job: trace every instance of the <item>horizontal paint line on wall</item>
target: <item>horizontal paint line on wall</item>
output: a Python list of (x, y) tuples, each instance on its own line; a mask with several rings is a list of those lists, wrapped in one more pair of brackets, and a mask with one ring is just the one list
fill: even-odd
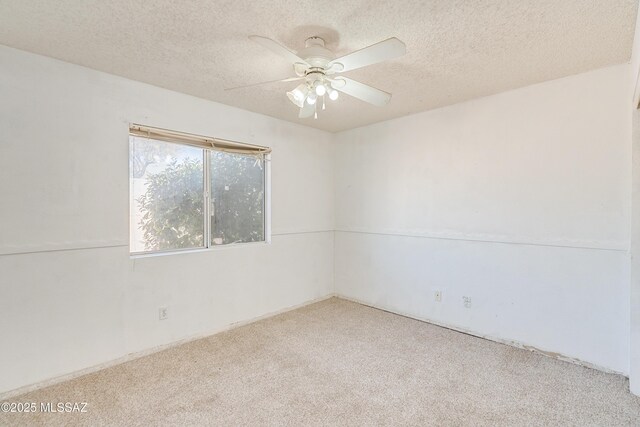
[(452, 234), (448, 235), (416, 232), (376, 231), (361, 229), (336, 229), (335, 232), (375, 235), (397, 237), (421, 238), (425, 239), (457, 241), (484, 243), (505, 244), (531, 246), (556, 247), (563, 248), (628, 252), (628, 245), (618, 244), (611, 242), (603, 242), (572, 240), (561, 240), (555, 241), (545, 240), (509, 239), (498, 236), (484, 235), (469, 235), (465, 236)]
[(59, 244), (61, 245), (54, 244), (37, 247), (11, 248), (0, 248), (0, 256), (7, 256), (22, 255), (42, 253), (61, 252), (72, 251), (91, 250), (108, 249), (113, 248), (128, 247), (128, 243), (106, 243), (94, 244), (88, 243), (79, 245), (65, 244)]
[(336, 230), (330, 229), (324, 229), (322, 230), (298, 230), (286, 231), (272, 232), (271, 236), (282, 236), (291, 235), (308, 234), (325, 233), (329, 232), (333, 232)]
[[(64, 252), (71, 251), (94, 250), (117, 248), (128, 248), (129, 246), (128, 242), (121, 242), (108, 242), (92, 244), (88, 242), (79, 245), (67, 244), (59, 244), (44, 245), (39, 247), (5, 248), (0, 248), (0, 257), (5, 256), (11, 256), (44, 253)], [(302, 230), (298, 231), (291, 231), (272, 233), (272, 237), (295, 235), (314, 234), (332, 232), (335, 230)]]

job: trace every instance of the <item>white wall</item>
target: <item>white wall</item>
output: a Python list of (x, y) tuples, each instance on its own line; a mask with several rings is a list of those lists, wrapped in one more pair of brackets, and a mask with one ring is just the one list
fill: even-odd
[[(629, 373), (629, 248), (631, 157), (628, 79), (629, 65), (620, 65), (341, 133), (337, 136), (336, 193), (335, 284), (338, 294), (394, 311), (427, 319), (504, 340), (513, 340), (550, 352), (555, 352), (622, 373)], [(443, 302), (434, 303), (433, 290), (443, 290)], [(473, 307), (464, 309), (461, 296), (471, 296)]]
[(632, 169), (632, 205), (631, 228), (631, 276), (630, 303), (630, 323), (631, 327), (630, 336), (630, 389), (633, 394), (640, 395), (640, 113), (637, 108), (640, 101), (640, 9), (636, 22), (636, 28), (630, 64), (629, 83), (629, 110), (631, 111), (633, 132), (632, 137), (633, 164)]
[[(232, 324), (323, 297), (332, 292), (334, 207), (332, 135), (331, 134), (0, 46), (0, 280), (0, 393), (195, 335), (215, 331)], [(272, 146), (273, 241), (270, 245), (259, 244), (194, 253), (137, 259), (128, 257), (128, 126), (130, 122)], [(168, 305), (170, 318), (158, 322), (158, 306)]]
[(629, 356), (630, 370), (629, 375), (631, 392), (640, 396), (640, 111), (632, 107), (633, 132), (632, 137), (632, 158), (633, 162), (632, 171), (633, 175), (632, 180), (632, 213), (631, 234), (630, 307), (630, 351)]

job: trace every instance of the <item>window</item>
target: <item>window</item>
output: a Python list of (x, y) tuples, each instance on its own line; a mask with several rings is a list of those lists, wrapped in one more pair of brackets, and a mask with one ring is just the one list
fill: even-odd
[(264, 199), (265, 177), (264, 169), (258, 158), (249, 155), (216, 151), (210, 153), (210, 184), (212, 205), (211, 220), (211, 242), (216, 245), (221, 244), (264, 241), (264, 219), (265, 203)]
[(135, 254), (205, 248), (222, 245), (265, 241), (267, 233), (267, 181), (270, 149), (263, 147), (133, 125), (130, 130), (130, 251)]

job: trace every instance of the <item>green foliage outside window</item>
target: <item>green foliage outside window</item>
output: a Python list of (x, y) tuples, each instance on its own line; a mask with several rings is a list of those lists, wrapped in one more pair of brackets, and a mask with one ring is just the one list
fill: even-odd
[(217, 244), (264, 241), (264, 173), (262, 161), (251, 156), (221, 152), (211, 152), (211, 191), (213, 199), (214, 209), (212, 220), (212, 243)]
[[(146, 190), (137, 200), (141, 216), (139, 226), (143, 234), (145, 249), (151, 251), (200, 247), (204, 246), (204, 228), (203, 165), (201, 160), (190, 158), (178, 159), (172, 158), (161, 171), (153, 172), (137, 171), (136, 174), (145, 178)], [(234, 243), (264, 241), (264, 169), (263, 160), (252, 156), (214, 151), (210, 153), (211, 165), (210, 172), (212, 205), (210, 209), (211, 221), (211, 241), (213, 245)], [(147, 159), (138, 160), (139, 164), (153, 164)], [(158, 153), (142, 153), (146, 155), (158, 157)]]
[(176, 159), (172, 159), (162, 172), (148, 174), (146, 179), (147, 185), (146, 191), (138, 200), (143, 215), (140, 224), (144, 234), (145, 246), (147, 250), (159, 250), (178, 249), (198, 247), (204, 245), (203, 204), (203, 176), (202, 161), (191, 159), (186, 159), (179, 163)]

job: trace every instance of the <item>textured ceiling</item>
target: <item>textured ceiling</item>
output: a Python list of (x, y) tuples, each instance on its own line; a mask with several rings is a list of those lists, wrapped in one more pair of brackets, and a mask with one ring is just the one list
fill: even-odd
[[(135, 1), (127, 0), (0, 0), (0, 43), (125, 77), (291, 121), (331, 131), (339, 131), (614, 64), (627, 62), (630, 57), (637, 4), (637, 0), (438, 0), (274, 1), (240, 0), (223, 1), (201, 0), (178, 1), (174, 0)], [(315, 35), (323, 37), (338, 56), (394, 36), (406, 43), (408, 52), (403, 58), (346, 73), (350, 77), (392, 93), (391, 103), (382, 109), (343, 95), (315, 119), (297, 119), (298, 111), (284, 95), (295, 83), (278, 83), (225, 93), (224, 88), (292, 76), (292, 69), (286, 61), (246, 38), (250, 33), (270, 37), (294, 50), (303, 49), (305, 38)]]

